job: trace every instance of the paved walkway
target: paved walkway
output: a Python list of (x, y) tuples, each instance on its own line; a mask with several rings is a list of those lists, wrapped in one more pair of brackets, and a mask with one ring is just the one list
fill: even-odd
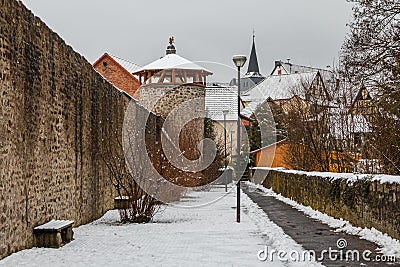
[[(378, 248), (376, 244), (363, 240), (358, 237), (341, 232), (336, 232), (327, 225), (309, 217), (302, 212), (295, 209), (291, 206), (279, 200), (272, 196), (269, 196), (259, 190), (253, 191), (244, 187), (243, 190), (268, 216), (272, 221), (284, 230), (284, 232), (307, 250), (312, 250), (316, 252), (317, 257), (322, 254), (322, 250), (328, 250), (330, 246), (333, 249), (338, 250), (337, 243), (338, 239), (345, 239), (348, 245), (346, 250), (358, 250), (362, 260), (362, 252), (366, 250), (374, 251), (370, 258), (374, 259), (378, 254), (376, 250)], [(324, 259), (319, 262), (328, 267), (333, 266), (400, 266), (399, 264), (377, 262), (357, 261), (346, 262), (346, 261), (331, 260), (326, 253)]]

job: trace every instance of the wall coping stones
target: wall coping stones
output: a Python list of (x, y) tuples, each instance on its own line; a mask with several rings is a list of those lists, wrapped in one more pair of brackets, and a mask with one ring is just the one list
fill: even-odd
[(276, 168), (260, 167), (251, 168), (254, 170), (276, 171), (285, 173), (303, 175), (311, 177), (317, 177), (326, 178), (331, 181), (338, 180), (347, 180), (348, 183), (353, 183), (358, 180), (371, 179), (371, 181), (377, 181), (382, 184), (386, 183), (391, 184), (395, 183), (400, 185), (400, 176), (396, 176), (383, 174), (368, 174), (346, 173), (320, 172), (310, 172), (294, 170), (288, 170), (284, 168)]

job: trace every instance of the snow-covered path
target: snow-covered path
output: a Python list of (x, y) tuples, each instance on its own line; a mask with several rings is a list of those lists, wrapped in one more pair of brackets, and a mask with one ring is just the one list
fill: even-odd
[[(0, 266), (146, 266), (289, 266), (278, 261), (270, 262), (262, 262), (258, 260), (257, 253), (267, 245), (277, 249), (301, 249), (298, 245), (281, 231), (278, 227), (268, 220), (266, 216), (246, 195), (242, 193), (242, 223), (235, 223), (235, 213), (236, 195), (234, 191), (215, 203), (197, 208), (187, 208), (169, 207), (155, 217), (154, 223), (144, 224), (123, 225), (118, 223), (118, 211), (111, 211), (99, 220), (75, 229), (74, 241), (59, 249), (52, 249), (34, 248), (16, 253), (0, 261)], [(196, 202), (202, 202), (215, 200), (224, 193), (223, 188), (214, 188), (209, 192), (192, 192), (185, 201)], [(292, 266), (312, 266), (312, 263), (298, 263)]]

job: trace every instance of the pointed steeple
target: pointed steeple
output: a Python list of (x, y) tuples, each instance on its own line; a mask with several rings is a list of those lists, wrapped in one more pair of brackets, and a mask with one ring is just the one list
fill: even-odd
[(245, 76), (241, 81), (241, 91), (247, 91), (266, 79), (260, 72), (259, 67), (256, 50), (255, 43), (255, 32), (253, 29), (253, 43), (248, 66), (248, 70)]
[(258, 61), (257, 56), (255, 44), (255, 33), (253, 30), (253, 41), (251, 53), (248, 66), (248, 70), (246, 75), (253, 76), (261, 76), (259, 69)]

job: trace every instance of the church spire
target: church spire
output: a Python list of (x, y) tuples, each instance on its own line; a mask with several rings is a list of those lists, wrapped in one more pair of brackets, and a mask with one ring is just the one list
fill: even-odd
[(257, 76), (261, 76), (259, 69), (258, 61), (257, 56), (255, 44), (255, 32), (253, 29), (253, 41), (251, 53), (249, 61), (248, 70), (246, 75)]

